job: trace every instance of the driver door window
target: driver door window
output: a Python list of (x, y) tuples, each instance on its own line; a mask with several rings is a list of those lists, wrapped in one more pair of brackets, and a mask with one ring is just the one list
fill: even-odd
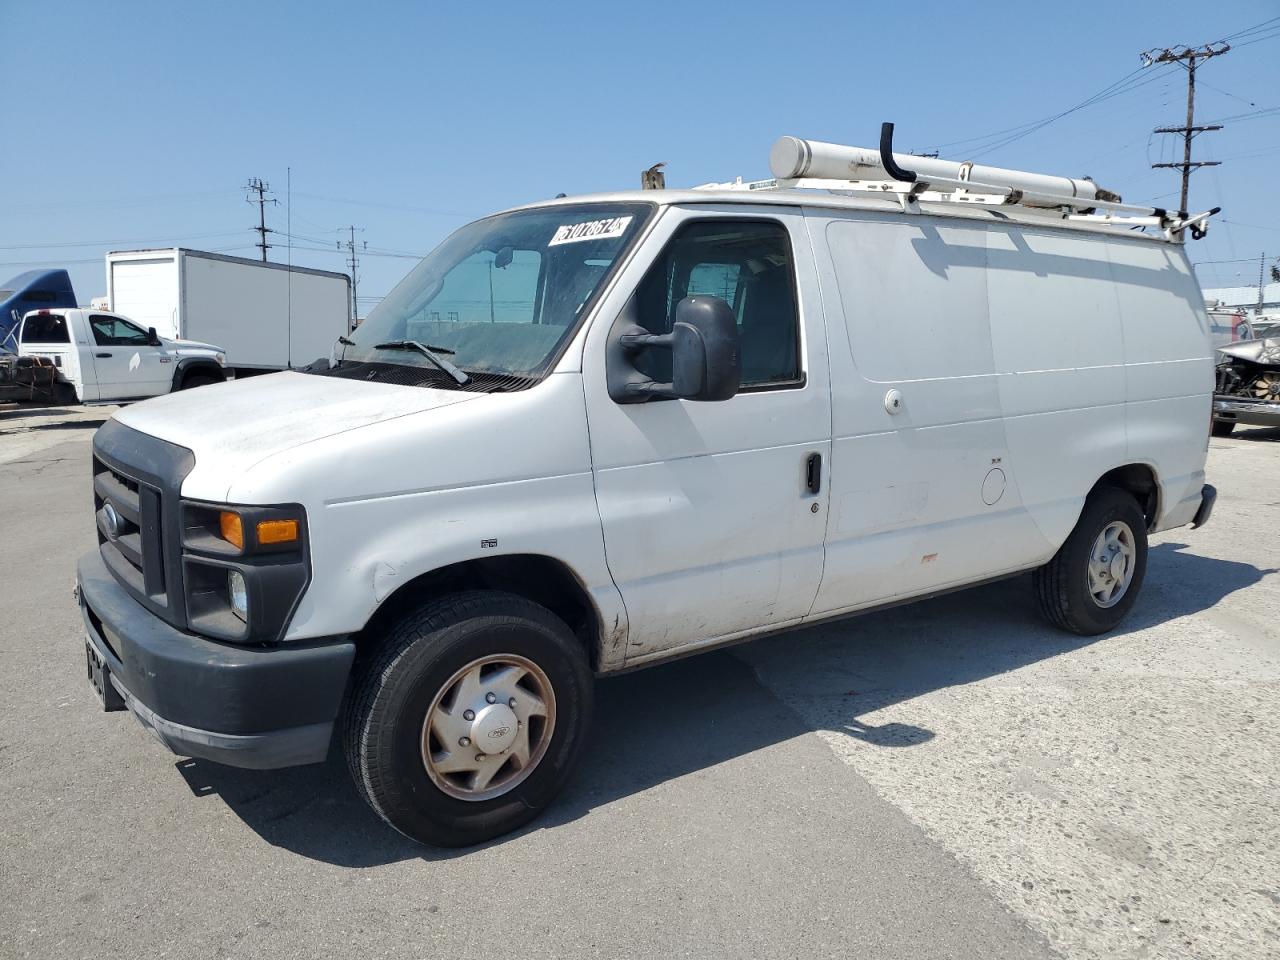
[(96, 345), (101, 346), (132, 346), (139, 347), (148, 345), (148, 337), (146, 332), (119, 318), (103, 315), (91, 315), (90, 324)]
[[(799, 319), (791, 251), (787, 231), (781, 224), (765, 221), (722, 221), (700, 220), (690, 223), (673, 238), (638, 289), (640, 322), (654, 333), (670, 333), (676, 306), (687, 295), (712, 295), (726, 300), (736, 317), (741, 347), (743, 392), (803, 384), (799, 358)], [(636, 365), (655, 380), (670, 381), (670, 350), (648, 350)]]

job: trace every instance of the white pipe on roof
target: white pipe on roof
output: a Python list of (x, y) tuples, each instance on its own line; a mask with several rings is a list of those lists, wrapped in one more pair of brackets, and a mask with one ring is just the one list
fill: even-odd
[[(805, 178), (847, 180), (893, 179), (884, 168), (878, 150), (782, 136), (772, 147), (770, 153), (771, 172), (779, 179)], [(914, 172), (923, 180), (931, 177), (962, 180), (1036, 193), (1063, 195), (1091, 200), (1098, 197), (1099, 188), (1090, 180), (1019, 171), (962, 162), (894, 153), (893, 160), (899, 167)]]

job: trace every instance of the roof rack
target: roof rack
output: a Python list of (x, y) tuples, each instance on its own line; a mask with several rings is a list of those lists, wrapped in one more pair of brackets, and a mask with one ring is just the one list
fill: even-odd
[(783, 136), (770, 151), (771, 180), (704, 185), (694, 189), (778, 190), (783, 189), (818, 189), (846, 195), (886, 196), (895, 198), (905, 213), (918, 213), (920, 201), (973, 206), (1015, 206), (1067, 220), (1137, 228), (1156, 227), (1168, 241), (1181, 241), (1187, 229), (1195, 240), (1205, 236), (1209, 218), (1220, 211), (1220, 206), (1197, 214), (1122, 203), (1121, 197), (1086, 178), (1071, 178), (977, 165), (969, 161), (961, 162), (899, 154), (892, 152), (894, 123), (882, 123), (879, 151)]

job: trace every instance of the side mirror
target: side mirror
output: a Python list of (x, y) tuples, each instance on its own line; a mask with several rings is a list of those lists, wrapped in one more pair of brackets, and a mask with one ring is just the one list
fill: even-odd
[[(716, 296), (698, 295), (685, 298), (677, 305), (672, 333), (663, 335), (652, 334), (631, 321), (613, 331), (610, 353), (609, 390), (613, 400), (624, 403), (642, 402), (651, 398), (674, 398), (698, 401), (720, 401), (730, 399), (738, 392), (741, 377), (739, 338), (734, 314), (727, 302)], [(672, 383), (655, 382), (634, 368), (634, 356), (642, 348), (670, 349), (672, 353)]]
[(152, 346), (161, 346), (161, 341), (154, 327), (149, 327), (147, 331), (147, 343)]

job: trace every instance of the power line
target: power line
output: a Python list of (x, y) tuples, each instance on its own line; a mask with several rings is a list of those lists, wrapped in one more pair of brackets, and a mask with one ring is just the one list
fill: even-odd
[(1132, 91), (1159, 78), (1155, 75), (1138, 79), (1144, 68), (1139, 67), (1105, 87), (1086, 99), (1062, 111), (1012, 127), (979, 136), (938, 144), (936, 148), (942, 151), (952, 147), (974, 145), (980, 150), (973, 157), (1000, 148), (1018, 140), (1078, 111)]
[[(55, 261), (47, 260), (36, 260), (34, 261), (0, 261), (0, 267), (41, 267), (50, 265)], [(55, 262), (60, 265), (71, 264), (100, 263), (104, 262), (101, 257), (92, 257), (88, 258), (59, 259)], [(242, 250), (253, 249), (255, 245), (241, 245), (214, 248), (206, 252), (227, 253)]]
[(1276, 29), (1272, 25), (1280, 26), (1280, 15), (1241, 30), (1222, 38), (1218, 43), (1224, 43), (1251, 35), (1265, 30)]
[(193, 240), (240, 236), (240, 231), (203, 234), (180, 237), (158, 239), (151, 237), (142, 239), (59, 242), (46, 242), (10, 245), (0, 245), (0, 250), (17, 250), (60, 249), (81, 247), (125, 245), (140, 243), (176, 243)]
[(1207, 122), (1214, 123), (1241, 122), (1252, 119), (1257, 119), (1266, 116), (1272, 116), (1280, 113), (1280, 106), (1273, 106), (1239, 114), (1216, 118)]
[(331, 203), (361, 207), (384, 209), (427, 214), (432, 215), (473, 219), (475, 214), (443, 209), (410, 205), (399, 203), (387, 203), (365, 200), (359, 200), (299, 192), (295, 195), (305, 198)]

